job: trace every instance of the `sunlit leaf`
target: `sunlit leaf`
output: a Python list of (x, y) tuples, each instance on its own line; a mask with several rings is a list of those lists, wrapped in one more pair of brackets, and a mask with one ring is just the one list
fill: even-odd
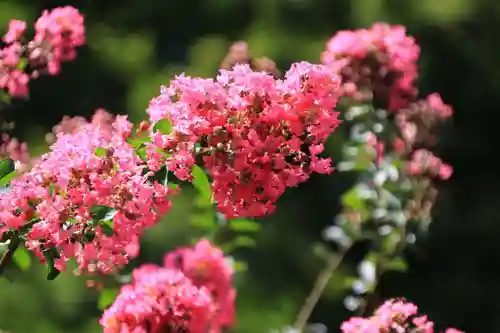
[(236, 272), (243, 272), (248, 270), (248, 265), (245, 261), (235, 260), (234, 263), (233, 267)]
[(229, 223), (230, 228), (234, 231), (239, 232), (259, 232), (261, 228), (261, 226), (258, 222), (246, 219), (231, 219)]
[(102, 147), (99, 147), (95, 149), (95, 155), (99, 157), (102, 157), (106, 155), (107, 153), (107, 149)]
[(210, 214), (196, 214), (190, 217), (190, 224), (194, 227), (206, 230), (210, 230), (215, 228), (216, 224), (214, 220), (214, 217), (212, 213), (208, 213)]
[(207, 175), (199, 166), (195, 165), (194, 165), (192, 169), (192, 173), (193, 179), (192, 183), (194, 187), (198, 190), (201, 196), (206, 199), (211, 200), (212, 194), (211, 185)]
[(10, 174), (14, 171), (15, 171), (15, 164), (13, 160), (9, 159), (4, 159), (0, 160), (0, 179), (2, 179)]
[(401, 257), (397, 257), (395, 258), (384, 265), (384, 268), (387, 270), (403, 272), (407, 270), (408, 268), (407, 262), (402, 258)]
[(98, 307), (101, 311), (105, 309), (111, 305), (114, 301), (119, 292), (119, 290), (115, 288), (108, 288), (101, 291), (98, 301)]
[(99, 221), (105, 219), (107, 220), (112, 219), (113, 216), (116, 211), (112, 208), (104, 205), (96, 205), (92, 207), (90, 211), (91, 211), (93, 219)]
[(101, 222), (101, 226), (103, 231), (106, 236), (112, 236), (113, 234), (113, 225), (114, 225), (112, 220), (102, 220)]
[(13, 261), (22, 271), (26, 271), (30, 268), (31, 264), (31, 257), (27, 249), (23, 248), (19, 248), (14, 252), (13, 257)]
[(365, 208), (365, 201), (359, 196), (359, 192), (357, 188), (353, 186), (353, 188), (349, 190), (343, 195), (342, 196), (341, 200), (343, 205), (350, 208), (354, 210), (364, 210)]
[(17, 174), (17, 173), (15, 170), (6, 175), (1, 178), (0, 179), (0, 186), (4, 186), (8, 184), (14, 179)]
[(17, 67), (19, 70), (23, 71), (28, 63), (28, 59), (25, 57), (21, 57), (18, 62)]
[(172, 126), (171, 122), (167, 119), (162, 119), (157, 122), (156, 123), (153, 128), (153, 131), (156, 132), (158, 131), (163, 134), (170, 134), (172, 131)]

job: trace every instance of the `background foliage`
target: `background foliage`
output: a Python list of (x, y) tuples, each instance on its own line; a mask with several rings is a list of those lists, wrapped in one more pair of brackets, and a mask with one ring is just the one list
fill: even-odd
[[(133, 121), (143, 120), (148, 102), (173, 75), (184, 71), (190, 75), (213, 76), (232, 41), (247, 40), (255, 56), (267, 56), (275, 60), (282, 70), (298, 59), (317, 62), (325, 42), (337, 30), (365, 27), (376, 21), (404, 24), (422, 47), (420, 85), (422, 94), (439, 91), (446, 103), (453, 105), (456, 111), (453, 125), (442, 135), (440, 156), (455, 167), (455, 175), (442, 186), (440, 200), (428, 239), (419, 241), (419, 253), (408, 253), (409, 271), (384, 276), (378, 292), (383, 298), (402, 295), (414, 301), (440, 325), (457, 327), (468, 332), (500, 332), (498, 296), (500, 287), (497, 269), (500, 264), (499, 219), (495, 212), (500, 202), (498, 174), (498, 110), (500, 106), (500, 68), (495, 65), (500, 57), (496, 32), (500, 25), (500, 3), (493, 0), (336, 0), (228, 0), (140, 1), (124, 0), (119, 3), (88, 0), (62, 2), (53, 0), (0, 0), (0, 26), (5, 28), (10, 18), (34, 20), (43, 9), (64, 5), (74, 5), (85, 15), (89, 45), (80, 50), (77, 61), (65, 64), (61, 76), (53, 78), (44, 77), (34, 82), (29, 102), (15, 101), (9, 115), (17, 124), (15, 136), (28, 141), (34, 153), (44, 151), (43, 135), (65, 115), (91, 115), (96, 108), (103, 107), (115, 113), (128, 113)], [(289, 190), (279, 203), (277, 214), (262, 221), (262, 230), (257, 237), (257, 248), (241, 250), (237, 255), (248, 260), (249, 271), (237, 277), (239, 324), (234, 331), (240, 333), (264, 332), (291, 324), (322, 264), (317, 250), (323, 228), (331, 222), (339, 207), (339, 195), (352, 183), (348, 176), (331, 177), (317, 175), (297, 189)], [(33, 265), (28, 274), (9, 274), (14, 283), (0, 280), (0, 326), (14, 333), (35, 332), (98, 332), (97, 292), (86, 289), (84, 281), (65, 274), (53, 282), (46, 281), (43, 265)], [(164, 252), (189, 242), (190, 235), (197, 230), (189, 227), (197, 215), (193, 201), (194, 191), (185, 190), (176, 200), (173, 211), (143, 238), (139, 262), (150, 261), (159, 262)], [(338, 279), (332, 279), (326, 293), (311, 319), (333, 328), (350, 315), (341, 303), (347, 290)], [(355, 264), (366, 252), (361, 246), (350, 252), (343, 274), (354, 274)], [(328, 147), (331, 156), (339, 156), (338, 142), (332, 138)]]

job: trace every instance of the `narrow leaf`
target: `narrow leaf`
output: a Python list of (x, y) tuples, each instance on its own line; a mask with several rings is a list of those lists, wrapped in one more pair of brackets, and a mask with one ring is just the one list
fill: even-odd
[(46, 260), (46, 266), (48, 271), (47, 280), (54, 280), (60, 274), (59, 270), (55, 268), (54, 263), (54, 258), (58, 257), (57, 251), (53, 248), (50, 249), (43, 252)]
[(234, 220), (230, 220), (229, 225), (232, 230), (238, 232), (259, 232), (261, 228), (261, 226), (258, 222), (246, 219), (232, 219)]
[(192, 169), (192, 173), (193, 179), (192, 183), (194, 187), (198, 190), (201, 196), (210, 200), (211, 200), (212, 194), (211, 185), (207, 175), (206, 174), (199, 166), (195, 165)]

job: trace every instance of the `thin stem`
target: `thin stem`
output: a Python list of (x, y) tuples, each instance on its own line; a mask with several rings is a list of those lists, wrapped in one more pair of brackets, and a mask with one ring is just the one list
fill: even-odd
[(306, 299), (299, 313), (293, 326), (298, 332), (302, 332), (308, 320), (325, 289), (328, 283), (334, 272), (338, 267), (347, 253), (349, 248), (345, 248), (337, 255), (331, 255), (328, 260), (327, 264), (324, 268), (318, 275), (315, 282), (313, 287), (310, 293)]
[(7, 249), (0, 260), (0, 275), (2, 275), (5, 269), (10, 263), (14, 254), (15, 250), (16, 251), (20, 244), (20, 239), (17, 237), (13, 237), (15, 238), (11, 239)]

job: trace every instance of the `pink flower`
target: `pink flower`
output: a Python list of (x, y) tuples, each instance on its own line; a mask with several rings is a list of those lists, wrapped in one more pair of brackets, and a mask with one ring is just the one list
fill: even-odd
[(429, 146), (434, 144), (436, 140), (433, 132), (439, 124), (443, 123), (447, 119), (453, 115), (453, 109), (448, 105), (444, 104), (439, 94), (433, 93), (424, 100), (421, 100), (410, 104), (406, 107), (399, 110), (396, 116), (396, 122), (401, 132), (403, 138), (408, 145), (412, 146), (416, 144), (425, 144)]
[[(354, 317), (345, 322), (341, 326), (342, 333), (376, 333), (395, 332), (402, 333), (407, 332), (434, 333), (434, 323), (428, 320), (427, 316), (418, 316), (418, 307), (411, 303), (401, 300), (389, 300), (376, 310), (375, 314), (371, 317), (365, 318)], [(464, 333), (455, 329), (449, 328), (444, 333)]]
[[(9, 31), (1, 38), (7, 44), (0, 52), (0, 89), (6, 89), (11, 96), (20, 98), (28, 96), (28, 82), (30, 78), (36, 78), (42, 73), (53, 75), (58, 74), (62, 62), (74, 60), (76, 56), (76, 48), (83, 45), (85, 40), (84, 18), (74, 7), (67, 6), (53, 9), (52, 11), (45, 10), (35, 24), (36, 35), (33, 40), (26, 44), (21, 38), (26, 28), (26, 23), (18, 20), (11, 20), (9, 24)], [(29, 69), (30, 73), (25, 73), (25, 68)]]
[(376, 23), (369, 29), (362, 29), (354, 31), (341, 31), (334, 35), (328, 42), (326, 48), (322, 55), (322, 63), (329, 67), (332, 71), (341, 75), (343, 80), (342, 95), (364, 100), (373, 98), (384, 101), (387, 108), (393, 111), (406, 106), (409, 99), (413, 98), (417, 92), (413, 84), (417, 76), (417, 62), (420, 50), (414, 39), (406, 35), (406, 29), (401, 26), (390, 26), (384, 23)]
[(413, 152), (411, 159), (407, 164), (407, 172), (411, 175), (417, 176), (420, 175), (428, 174), (432, 176), (437, 176), (442, 179), (445, 180), (452, 176), (453, 170), (451, 166), (442, 162), (441, 160), (429, 151), (424, 149), (420, 149)]
[(9, 22), (9, 28), (8, 32), (4, 35), (2, 39), (5, 43), (9, 44), (19, 40), (24, 33), (26, 29), (26, 22), (20, 20), (16, 20), (14, 19)]
[(185, 275), (193, 281), (194, 285), (207, 288), (210, 292), (212, 296), (216, 314), (211, 326), (210, 333), (220, 333), (222, 328), (230, 328), (234, 323), (235, 307), (235, 303), (236, 290), (232, 287), (233, 271), (232, 267), (228, 265), (221, 250), (215, 247), (207, 240), (202, 239), (192, 248), (180, 248), (173, 252), (167, 254), (164, 259), (164, 266), (168, 268), (173, 268), (181, 270)]
[(56, 141), (48, 154), (43, 155), (39, 162), (29, 171), (13, 181), (11, 185), (11, 191), (0, 196), (0, 234), (12, 230), (16, 230), (28, 224), (32, 225), (26, 239), (26, 247), (34, 252), (44, 261), (44, 253), (51, 248), (57, 251), (56, 268), (62, 270), (70, 258), (75, 258), (82, 271), (110, 273), (116, 266), (120, 267), (127, 263), (131, 254), (130, 244), (137, 241), (144, 229), (153, 226), (170, 207), (169, 190), (159, 183), (152, 183), (148, 180), (149, 174), (144, 174), (144, 165), (126, 141), (126, 132), (130, 130), (130, 124), (122, 117), (117, 117), (111, 124), (113, 130), (91, 124), (82, 125), (79, 130), (69, 134), (59, 133)]
[(76, 55), (75, 48), (84, 45), (85, 41), (84, 17), (74, 8), (70, 6), (56, 8), (51, 11), (45, 10), (35, 24), (36, 34), (34, 42), (40, 45), (47, 42), (51, 48), (52, 57), (49, 61), (49, 71), (51, 75), (58, 73), (50, 70), (51, 66), (58, 67), (59, 62), (75, 60)]
[(299, 63), (293, 65), (282, 81), (262, 72), (253, 72), (248, 65), (237, 65), (230, 71), (222, 70), (215, 80), (178, 76), (169, 87), (162, 87), (160, 95), (152, 100), (147, 111), (153, 124), (165, 118), (172, 123), (173, 133), (152, 133), (153, 140), (148, 149), (148, 166), (155, 171), (164, 164), (181, 180), (191, 180), (191, 168), (198, 160), (212, 178), (213, 198), (219, 211), (228, 217), (245, 216), (261, 216), (274, 211), (274, 204), (287, 187), (295, 186), (307, 179), (312, 172), (327, 173), (332, 171), (330, 160), (318, 157), (319, 150), (307, 147), (321, 145), (340, 123), (337, 112), (332, 111), (338, 99), (339, 77), (328, 72), (324, 66)]
[(11, 159), (22, 164), (28, 164), (31, 160), (29, 153), (27, 143), (23, 142), (21, 143), (15, 138), (11, 139), (6, 133), (3, 133), (1, 137), (0, 148), (0, 154), (2, 157)]
[(210, 295), (206, 289), (194, 286), (189, 279), (177, 270), (163, 268), (152, 265), (145, 265), (133, 271), (133, 284), (123, 286), (120, 293), (113, 304), (105, 311), (100, 321), (104, 333), (125, 333), (138, 332), (149, 333), (174, 332), (206, 333), (210, 323), (212, 312)]

